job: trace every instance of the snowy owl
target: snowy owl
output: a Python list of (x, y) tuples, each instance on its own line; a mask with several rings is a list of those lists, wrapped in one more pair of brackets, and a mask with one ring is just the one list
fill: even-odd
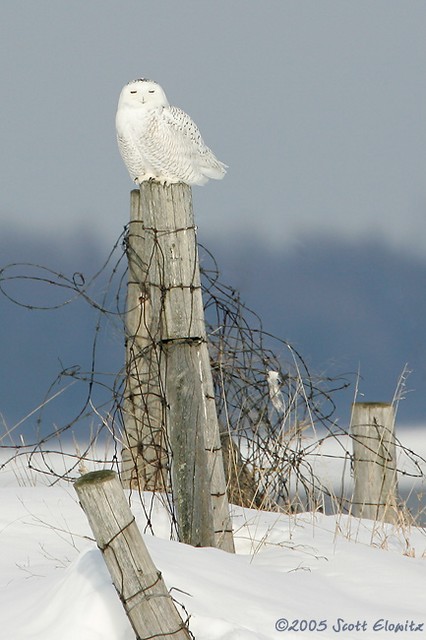
[(201, 185), (207, 182), (209, 178), (222, 179), (226, 172), (226, 165), (216, 159), (212, 151), (206, 146), (196, 125), (186, 113), (178, 108), (170, 105), (162, 88), (154, 81), (142, 78), (129, 83), (121, 90), (116, 117), (117, 140), (121, 155), (132, 179), (138, 184), (142, 182), (152, 180), (167, 184), (182, 182), (191, 185), (196, 184)]

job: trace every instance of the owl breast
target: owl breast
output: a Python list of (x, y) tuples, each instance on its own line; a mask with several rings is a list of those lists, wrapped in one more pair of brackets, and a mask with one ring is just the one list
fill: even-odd
[(152, 116), (138, 112), (137, 118), (133, 112), (128, 113), (124, 110), (120, 110), (117, 114), (116, 122), (118, 147), (123, 160), (131, 177), (136, 183), (156, 177), (155, 171), (149, 161), (145, 148), (150, 135), (150, 129), (152, 129)]

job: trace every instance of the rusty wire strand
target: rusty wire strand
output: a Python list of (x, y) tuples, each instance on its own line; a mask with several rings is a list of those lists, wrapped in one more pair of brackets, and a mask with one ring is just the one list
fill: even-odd
[[(268, 508), (321, 509), (322, 495), (332, 495), (318, 478), (313, 463), (319, 448), (332, 437), (338, 444), (338, 453), (325, 455), (351, 461), (351, 455), (343, 441), (349, 433), (336, 422), (334, 394), (350, 385), (345, 378), (315, 376), (299, 352), (287, 342), (265, 331), (258, 315), (243, 304), (237, 290), (221, 282), (218, 265), (210, 252), (200, 245), (201, 276), (206, 323), (218, 418), (223, 438), (230, 438), (236, 449), (232, 455), (234, 467), (238, 457), (239, 479), (245, 471), (247, 480), (255, 483), (253, 505)], [(126, 336), (125, 312), (127, 272), (125, 258), (129, 247), (128, 236), (130, 228), (126, 227), (102, 266), (89, 278), (78, 271), (69, 276), (38, 265), (16, 263), (0, 268), (0, 291), (10, 302), (34, 311), (56, 310), (80, 299), (94, 309), (97, 315), (93, 333), (89, 367), (86, 371), (77, 366), (63, 367), (49, 388), (35, 415), (35, 437), (30, 441), (21, 444), (11, 437), (14, 427), (6, 430), (10, 443), (0, 438), (0, 448), (12, 450), (10, 456), (1, 464), (0, 469), (23, 457), (27, 460), (28, 468), (47, 477), (52, 484), (61, 479), (75, 480), (82, 466), (100, 463), (118, 471), (124, 430), (123, 409), (126, 369), (125, 365), (117, 372), (101, 373), (97, 365), (100, 333), (106, 322), (121, 336)], [(41, 435), (45, 408), (60, 386), (68, 383), (84, 385), (85, 397), (73, 418)], [(68, 295), (62, 301), (41, 305), (32, 304), (20, 299), (14, 291), (17, 282), (28, 281), (58, 289)], [(84, 449), (77, 454), (63, 449), (61, 441), (65, 434), (90, 419), (95, 426), (88, 435)], [(421, 458), (397, 442), (397, 446), (411, 462), (413, 470), (400, 469), (402, 474), (422, 479)], [(273, 406), (267, 372), (273, 372), (279, 382), (280, 411)], [(96, 443), (105, 436), (112, 446), (103, 458), (95, 454)], [(62, 457), (62, 472), (50, 461), (55, 454)], [(95, 398), (95, 390), (103, 390), (107, 399), (99, 403)], [(102, 277), (102, 287), (97, 288)]]

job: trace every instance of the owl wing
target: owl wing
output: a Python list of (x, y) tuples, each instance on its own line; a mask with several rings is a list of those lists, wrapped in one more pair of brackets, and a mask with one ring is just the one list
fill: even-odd
[(226, 165), (218, 160), (209, 147), (205, 144), (198, 128), (189, 115), (179, 108), (173, 106), (168, 108), (163, 109), (162, 116), (164, 122), (169, 130), (177, 149), (185, 160), (188, 161), (195, 171), (199, 171), (207, 178), (222, 178), (226, 172)]

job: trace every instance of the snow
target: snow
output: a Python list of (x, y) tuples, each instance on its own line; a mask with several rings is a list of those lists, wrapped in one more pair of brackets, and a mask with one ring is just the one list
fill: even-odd
[[(189, 617), (190, 629), (198, 640), (263, 640), (282, 637), (361, 638), (426, 638), (425, 588), (426, 584), (426, 537), (422, 528), (398, 528), (342, 515), (328, 516), (318, 513), (290, 515), (264, 512), (236, 507), (232, 509), (237, 553), (233, 555), (211, 548), (196, 549), (169, 539), (170, 527), (166, 511), (157, 498), (150, 511), (155, 535), (144, 533), (146, 544), (184, 618)], [(134, 640), (134, 635), (112, 584), (101, 554), (91, 537), (90, 529), (72, 486), (65, 483), (53, 486), (19, 486), (8, 477), (4, 485), (0, 474), (0, 539), (2, 551), (0, 558), (0, 603), (1, 637), (13, 640)], [(140, 497), (134, 494), (131, 500), (132, 508), (142, 532), (146, 529), (146, 519)], [(294, 623), (295, 631), (285, 630), (286, 624)], [(145, 494), (144, 499), (150, 503), (152, 497)]]

